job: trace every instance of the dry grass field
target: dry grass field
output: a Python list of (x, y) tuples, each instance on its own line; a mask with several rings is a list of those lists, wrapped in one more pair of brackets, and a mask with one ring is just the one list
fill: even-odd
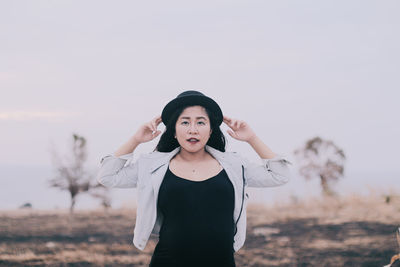
[[(382, 266), (388, 263), (392, 255), (399, 251), (394, 235), (396, 228), (400, 226), (400, 201), (394, 197), (388, 204), (383, 196), (373, 194), (369, 196), (350, 196), (339, 199), (312, 199), (295, 203), (267, 206), (248, 204), (248, 219), (247, 238), (245, 244), (235, 255), (237, 266)], [(132, 245), (133, 228), (135, 219), (135, 210), (87, 211), (77, 211), (71, 218), (66, 211), (49, 211), (19, 210), (0, 212), (0, 266), (148, 266), (157, 238), (153, 235), (143, 253)]]

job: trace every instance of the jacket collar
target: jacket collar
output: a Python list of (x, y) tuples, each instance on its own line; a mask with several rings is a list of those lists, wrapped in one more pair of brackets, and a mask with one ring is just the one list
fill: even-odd
[[(155, 158), (154, 162), (151, 167), (150, 170), (151, 173), (163, 165), (169, 163), (170, 160), (180, 151), (181, 147), (180, 146), (169, 152), (161, 152), (157, 151), (153, 152), (156, 159)], [(210, 153), (213, 157), (219, 161), (224, 160), (225, 156), (224, 152), (222, 152), (208, 145), (205, 146), (206, 151)]]

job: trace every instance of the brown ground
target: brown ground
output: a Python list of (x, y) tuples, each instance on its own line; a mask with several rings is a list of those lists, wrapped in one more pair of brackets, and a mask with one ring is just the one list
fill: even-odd
[[(247, 238), (245, 244), (235, 255), (237, 266), (381, 266), (389, 263), (390, 257), (398, 252), (394, 232), (400, 225), (400, 201), (392, 201), (388, 204), (379, 196), (360, 197), (355, 196), (332, 200), (317, 199), (277, 206), (259, 206), (250, 204), (248, 208), (248, 217)], [(135, 219), (135, 210), (113, 210), (106, 213), (102, 211), (77, 211), (73, 217), (69, 217), (67, 212), (57, 211), (47, 211), (22, 210), (14, 211), (0, 212), (0, 266), (148, 266), (157, 238), (153, 235), (143, 253), (132, 245), (133, 228)]]

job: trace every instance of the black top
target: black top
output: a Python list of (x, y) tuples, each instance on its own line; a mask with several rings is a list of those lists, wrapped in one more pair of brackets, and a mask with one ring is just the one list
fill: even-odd
[(224, 169), (220, 171), (217, 175), (202, 181), (193, 181), (176, 176), (168, 169), (159, 190), (157, 206), (164, 217), (160, 231), (159, 240), (151, 260), (150, 267), (161, 266), (198, 266), (218, 266), (222, 267), (235, 266), (233, 245), (234, 227), (233, 215), (234, 205), (234, 189)]

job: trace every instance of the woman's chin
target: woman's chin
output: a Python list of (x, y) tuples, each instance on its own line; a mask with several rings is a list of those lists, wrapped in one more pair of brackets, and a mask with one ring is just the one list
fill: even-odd
[(204, 150), (204, 145), (200, 144), (194, 144), (196, 145), (182, 146), (182, 148), (188, 152), (192, 152), (192, 153)]

